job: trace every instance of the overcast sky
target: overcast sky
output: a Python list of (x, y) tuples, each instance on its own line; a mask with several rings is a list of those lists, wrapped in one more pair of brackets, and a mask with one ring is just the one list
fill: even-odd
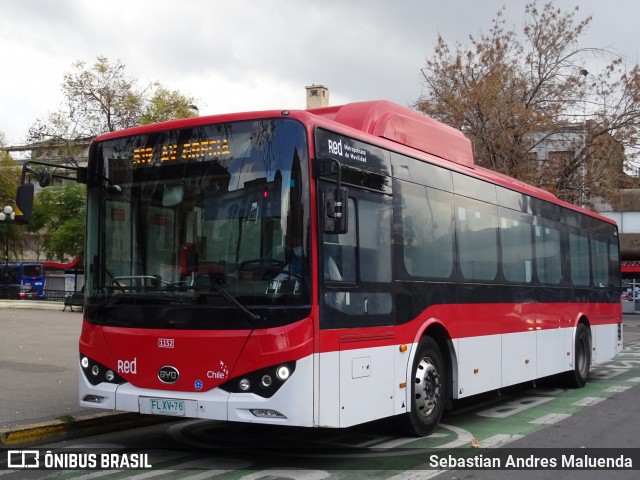
[[(0, 131), (9, 145), (24, 143), (30, 125), (58, 109), (62, 101), (60, 83), (75, 61), (93, 62), (98, 55), (123, 62), (127, 72), (143, 84), (157, 80), (167, 87), (195, 97), (201, 114), (270, 109), (296, 109), (305, 107), (305, 85), (322, 84), (330, 88), (331, 105), (364, 100), (384, 99), (410, 106), (422, 94), (421, 68), (432, 51), (438, 32), (450, 43), (467, 41), (468, 35), (488, 31), (497, 10), (506, 5), (507, 26), (521, 29), (526, 1), (518, 0), (206, 0), (0, 0)], [(635, 64), (638, 60), (640, 4), (637, 0), (555, 0), (554, 5), (567, 9), (580, 5), (579, 19), (593, 14), (594, 19), (580, 46), (612, 49)]]

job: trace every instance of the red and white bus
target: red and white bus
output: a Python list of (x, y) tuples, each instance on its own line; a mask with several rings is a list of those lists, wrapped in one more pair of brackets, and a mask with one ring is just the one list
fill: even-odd
[(622, 347), (619, 250), (616, 223), (559, 200), (551, 194), (475, 165), (469, 140), (462, 133), (408, 109), (381, 100), (303, 111), (274, 111), (202, 117), (145, 126), (99, 136), (92, 145), (87, 169), (77, 169), (78, 179), (88, 184), (85, 305), (79, 349), (80, 404), (84, 407), (230, 421), (314, 427), (345, 427), (392, 416), (411, 433), (424, 436), (435, 430), (444, 408), (457, 399), (560, 373), (571, 386), (584, 386), (591, 365), (611, 359)]

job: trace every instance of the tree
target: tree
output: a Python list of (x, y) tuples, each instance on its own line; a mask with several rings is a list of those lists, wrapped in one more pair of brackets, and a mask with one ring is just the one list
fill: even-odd
[(145, 112), (140, 118), (141, 125), (165, 121), (180, 118), (187, 118), (195, 116), (198, 108), (194, 106), (192, 98), (186, 96), (175, 90), (170, 90), (158, 84), (155, 92), (147, 104)]
[[(126, 73), (124, 65), (118, 61), (112, 63), (105, 57), (98, 57), (93, 66), (82, 62), (74, 63), (71, 71), (65, 74), (62, 85), (64, 102), (59, 110), (49, 114), (45, 120), (38, 119), (29, 131), (29, 141), (36, 143), (33, 151), (38, 160), (77, 165), (79, 156), (83, 154), (91, 139), (100, 134), (155, 121), (192, 117), (196, 114), (189, 106), (193, 105), (194, 99), (177, 91), (168, 90), (157, 81), (141, 87), (137, 80)], [(34, 209), (30, 223), (26, 228), (33, 234), (42, 233), (44, 251), (48, 257), (60, 260), (83, 255), (85, 195), (83, 185), (67, 182), (63, 185), (46, 188), (37, 194), (34, 201)]]
[(29, 131), (29, 140), (33, 142), (44, 142), (39, 145), (46, 150), (47, 142), (51, 145), (51, 151), (40, 152), (47, 156), (53, 155), (67, 157), (68, 163), (75, 163), (74, 159), (78, 153), (76, 145), (82, 141), (100, 134), (134, 126), (152, 121), (191, 117), (195, 115), (194, 111), (183, 107), (194, 103), (194, 99), (177, 91), (170, 91), (157, 82), (151, 83), (145, 86), (140, 86), (137, 80), (127, 74), (124, 65), (118, 61), (112, 63), (105, 57), (98, 57), (95, 63), (89, 66), (84, 62), (75, 62), (70, 73), (65, 74), (62, 85), (64, 102), (60, 110), (49, 114), (46, 120), (38, 119)]
[[(628, 168), (638, 156), (636, 141), (640, 124), (640, 71), (637, 65), (627, 68), (623, 59), (606, 50), (580, 47), (579, 41), (593, 17), (577, 20), (578, 8), (565, 12), (548, 2), (540, 10), (534, 1), (526, 6), (522, 35), (505, 29), (504, 8), (496, 14), (489, 32), (469, 37), (469, 45), (449, 45), (442, 36), (438, 36), (433, 56), (427, 59), (423, 70), (426, 90), (414, 105), (418, 110), (464, 131), (472, 141), (477, 164), (545, 188), (567, 201), (584, 202), (585, 195), (602, 197), (613, 203), (616, 189), (636, 184), (624, 172), (625, 155)], [(557, 155), (542, 162), (532, 160), (535, 149), (553, 142), (566, 144), (562, 151), (572, 151), (571, 155)], [(597, 62), (605, 62), (604, 68), (594, 74)]]
[(42, 236), (42, 241), (47, 257), (62, 261), (69, 257), (77, 256), (82, 260), (84, 247), (85, 215), (85, 186), (71, 181), (64, 181), (61, 185), (57, 185), (43, 189), (35, 198), (33, 212), (30, 222), (27, 226), (29, 232), (39, 232)]
[(0, 203), (2, 206), (7, 205), (13, 205), (15, 202), (15, 196), (20, 177), (20, 170), (15, 161), (4, 149), (5, 145), (4, 139), (4, 135), (0, 132)]

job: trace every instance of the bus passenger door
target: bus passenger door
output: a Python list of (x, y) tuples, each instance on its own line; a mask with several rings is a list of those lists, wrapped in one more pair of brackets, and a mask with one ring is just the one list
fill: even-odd
[(394, 338), (395, 334), (391, 268), (391, 197), (383, 194), (361, 191), (350, 186), (348, 206), (348, 232), (344, 234), (323, 234), (320, 244), (320, 357), (320, 424), (346, 427), (394, 414), (394, 400), (396, 380)]

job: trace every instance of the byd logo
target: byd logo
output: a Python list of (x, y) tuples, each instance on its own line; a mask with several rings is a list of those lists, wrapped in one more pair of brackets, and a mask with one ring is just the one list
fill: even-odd
[(162, 382), (166, 384), (172, 384), (178, 381), (179, 376), (179, 372), (175, 367), (171, 366), (164, 366), (159, 369), (158, 375), (158, 379)]

